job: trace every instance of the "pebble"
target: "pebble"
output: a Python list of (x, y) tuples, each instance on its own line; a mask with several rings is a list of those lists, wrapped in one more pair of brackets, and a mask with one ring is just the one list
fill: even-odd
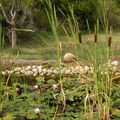
[(68, 69), (65, 67), (61, 70), (61, 74), (65, 74), (65, 71)]
[(41, 74), (40, 72), (40, 76), (43, 77), (44, 75), (43, 71)]
[(24, 69), (25, 71), (26, 67), (22, 67), (21, 69), (23, 70)]
[(52, 74), (52, 70), (50, 68), (49, 70), (48, 68), (47, 73), (48, 76)]
[(39, 72), (38, 69), (34, 68), (32, 70), (33, 73), (38, 73)]
[(47, 69), (45, 68), (43, 68), (42, 73), (45, 75), (47, 73)]
[(33, 68), (31, 66), (27, 66), (26, 69), (27, 70), (31, 70)]
[(25, 69), (23, 69), (20, 71), (23, 75), (25, 73)]
[(10, 70), (9, 72), (10, 74), (14, 73), (14, 70)]
[(85, 71), (83, 67), (82, 69), (80, 69), (79, 73), (81, 74), (85, 74)]
[[(79, 65), (75, 66), (67, 66), (66, 68), (66, 66), (59, 68), (60, 67), (43, 68), (43, 66), (39, 65), (40, 66), (34, 65), (33, 66), (19, 67), (17, 67), (11, 70), (8, 70), (2, 71), (2, 75), (5, 76), (9, 74), (13, 74), (18, 75), (22, 73), (24, 75), (28, 76), (32, 76), (36, 77), (37, 76), (41, 76), (43, 77), (44, 75), (49, 76), (54, 78), (61, 73), (62, 76), (67, 75), (82, 74), (93, 74), (94, 72), (94, 68), (92, 64), (90, 67), (86, 65), (84, 66)], [(119, 75), (120, 73), (120, 69), (119, 62), (117, 61), (108, 61), (108, 66), (112, 72), (113, 73), (115, 73), (115, 75)], [(100, 66), (101, 74), (106, 74), (108, 73), (104, 71), (107, 71), (104, 69), (103, 71), (103, 65)]]
[(84, 66), (85, 73), (86, 72), (87, 72), (91, 69), (87, 66)]
[(38, 71), (39, 70), (42, 70), (42, 66), (37, 66)]
[(111, 65), (117, 66), (119, 63), (118, 61), (113, 61), (112, 60)]
[(27, 76), (32, 76), (33, 74), (33, 72), (31, 71), (26, 71), (25, 74)]
[(7, 73), (6, 71), (2, 71), (2, 75), (4, 76), (8, 74)]
[(115, 72), (115, 74), (116, 76), (120, 75), (120, 72), (116, 71), (118, 72)]
[(38, 74), (38, 72), (36, 72), (32, 74), (34, 75), (32, 76), (36, 77)]
[(32, 66), (33, 69), (38, 67), (35, 65)]
[(58, 71), (55, 69), (51, 72), (53, 72), (53, 74), (58, 75)]
[(21, 69), (21, 67), (17, 67), (13, 70), (16, 71), (22, 70)]
[(16, 71), (15, 74), (18, 75), (21, 73), (18, 71)]
[(69, 75), (71, 71), (69, 69), (65, 71), (65, 75)]

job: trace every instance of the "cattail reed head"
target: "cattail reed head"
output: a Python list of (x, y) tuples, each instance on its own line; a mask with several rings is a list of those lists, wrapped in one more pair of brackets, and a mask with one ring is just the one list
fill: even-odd
[(108, 39), (108, 47), (111, 47), (111, 39), (112, 41), (111, 35)]
[(94, 42), (97, 43), (97, 28), (95, 24), (94, 31)]
[(78, 37), (79, 43), (82, 43), (82, 39), (81, 34), (82, 33), (78, 32)]
[(97, 33), (94, 33), (94, 42), (97, 43)]

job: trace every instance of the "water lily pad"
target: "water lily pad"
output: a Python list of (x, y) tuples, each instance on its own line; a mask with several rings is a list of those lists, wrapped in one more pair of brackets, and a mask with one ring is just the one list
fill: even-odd
[(55, 82), (55, 80), (51, 79), (46, 82), (49, 84), (54, 84)]
[(35, 79), (39, 82), (37, 83), (44, 83), (45, 81), (44, 77), (38, 77)]

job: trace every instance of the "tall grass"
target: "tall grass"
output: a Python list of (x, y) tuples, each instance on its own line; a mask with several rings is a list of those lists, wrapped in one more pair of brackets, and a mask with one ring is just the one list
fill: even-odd
[[(104, 119), (109, 120), (110, 118), (110, 99), (112, 91), (112, 78), (108, 65), (108, 60), (110, 59), (111, 41), (111, 35), (108, 39), (108, 36), (105, 43), (105, 40), (100, 40), (99, 31), (99, 25), (101, 18), (100, 16), (100, 20), (98, 19), (97, 18), (96, 24), (95, 31), (92, 43), (90, 43), (91, 45), (91, 49), (87, 48), (85, 44), (85, 42), (81, 41), (81, 37), (78, 23), (74, 13), (74, 10), (72, 6), (68, 5), (70, 13), (71, 14), (67, 14), (66, 17), (67, 18), (66, 23), (68, 24), (69, 32), (69, 34), (67, 31), (65, 27), (63, 25), (63, 32), (64, 30), (67, 36), (71, 33), (69, 37), (73, 40), (74, 47), (75, 53), (78, 58), (78, 56), (82, 58), (84, 56), (80, 56), (79, 53), (82, 52), (84, 52), (81, 54), (88, 54), (88, 59), (92, 64), (93, 62), (94, 72), (92, 78), (94, 80), (94, 84), (86, 84), (86, 96), (84, 101), (85, 109), (84, 111), (87, 119), (90, 120), (94, 119), (94, 118), (96, 115), (99, 120)], [(49, 9), (46, 10), (50, 24), (54, 37), (58, 42), (59, 43), (60, 43), (59, 39), (58, 22), (57, 16), (56, 14), (56, 10), (55, 6), (51, 4), (50, 0), (46, 0), (46, 2), (48, 6)], [(109, 33), (108, 25), (108, 21), (106, 17), (106, 8), (105, 11), (103, 15), (103, 20), (102, 24), (107, 34)], [(89, 33), (91, 33), (88, 20), (86, 20), (88, 28)], [(59, 58), (61, 59), (61, 55), (59, 52), (58, 57)], [(64, 88), (62, 86), (62, 82), (61, 85), (61, 92)], [(79, 79), (80, 78), (84, 76), (79, 75)], [(96, 112), (94, 112), (94, 108), (96, 108)], [(101, 71), (102, 69), (103, 73), (102, 75)], [(63, 92), (64, 96), (65, 96), (64, 90)], [(86, 74), (84, 77), (87, 78)], [(94, 103), (91, 103), (91, 99), (92, 101)], [(103, 4), (106, 5), (106, 3)], [(83, 50), (87, 49), (86, 50), (86, 51)], [(74, 52), (74, 51), (70, 51), (73, 52)]]
[(0, 48), (2, 49), (4, 46), (4, 32), (2, 26), (2, 22), (0, 22)]
[(2, 36), (2, 23), (0, 21), (0, 47), (2, 47), (2, 39), (3, 41)]
[[(1, 96), (2, 96), (3, 86), (3, 84), (1, 76), (1, 61), (2, 57), (0, 55), (0, 95)], [(0, 50), (1, 52), (1, 48), (2, 38), (2, 26), (0, 22)], [(2, 110), (2, 104), (1, 103), (2, 99), (0, 96), (0, 109), (0, 113)]]
[[(57, 51), (56, 50), (57, 54), (57, 62), (56, 60), (57, 65), (59, 68), (60, 70), (61, 68), (61, 59), (62, 45), (59, 38), (59, 30), (58, 25), (59, 25), (57, 16), (56, 9), (55, 5), (52, 5), (51, 1), (50, 0), (46, 0), (47, 8), (46, 6), (46, 11), (48, 18), (50, 24), (54, 39), (57, 43), (57, 47), (56, 45)], [(66, 103), (65, 94), (64, 92), (62, 79), (61, 72), (59, 75), (60, 78), (59, 85), (60, 83), (61, 95), (63, 99), (62, 100), (63, 105), (62, 112), (66, 111), (65, 110)], [(55, 110), (55, 114), (53, 118), (53, 120), (55, 119), (56, 115), (56, 111), (58, 107), (58, 105)], [(48, 117), (49, 119), (49, 113), (50, 113), (48, 109), (48, 115), (47, 113)], [(48, 105), (49, 103), (49, 96), (48, 98)]]

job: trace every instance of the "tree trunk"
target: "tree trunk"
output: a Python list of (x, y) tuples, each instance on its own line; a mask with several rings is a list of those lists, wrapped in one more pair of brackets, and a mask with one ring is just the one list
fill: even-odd
[(16, 38), (17, 40), (16, 32), (15, 28), (11, 28), (11, 35), (12, 33), (11, 38), (12, 48), (15, 48), (16, 46)]

